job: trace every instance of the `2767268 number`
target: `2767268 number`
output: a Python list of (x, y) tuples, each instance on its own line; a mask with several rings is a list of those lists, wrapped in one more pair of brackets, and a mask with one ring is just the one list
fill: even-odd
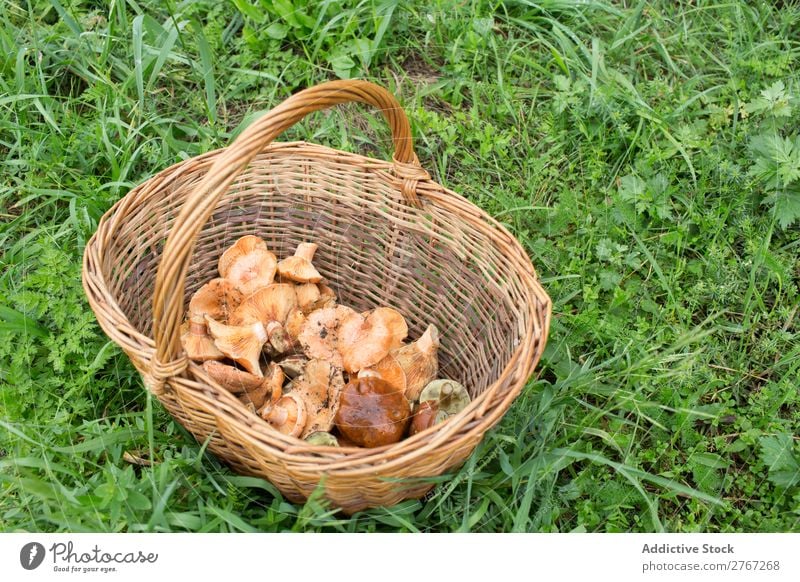
[(772, 561), (754, 560), (733, 560), (729, 562), (729, 571), (776, 571), (780, 570), (780, 562), (776, 560)]

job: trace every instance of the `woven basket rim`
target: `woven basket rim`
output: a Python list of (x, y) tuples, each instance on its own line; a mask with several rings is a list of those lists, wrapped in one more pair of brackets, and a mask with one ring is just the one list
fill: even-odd
[[(237, 418), (223, 406), (210, 407), (208, 411), (216, 416), (239, 420), (250, 420), (245, 424), (257, 431), (268, 431), (270, 440), (280, 442), (280, 447), (257, 438), (251, 439), (278, 456), (287, 455), (295, 463), (302, 458), (313, 465), (307, 468), (309, 472), (335, 472), (340, 475), (355, 476), (369, 471), (371, 466), (380, 463), (382, 468), (396, 464), (400, 465), (436, 449), (457, 434), (464, 437), (478, 431), (481, 435), (499, 420), (526, 384), (541, 354), (534, 354), (535, 358), (527, 363), (519, 360), (530, 338), (535, 337), (545, 344), (549, 332), (552, 302), (541, 286), (531, 261), (526, 253), (520, 252), (516, 257), (504, 257), (523, 268), (517, 270), (517, 275), (526, 279), (526, 287), (536, 288), (545, 299), (537, 305), (525, 304), (530, 313), (537, 307), (544, 313), (544, 324), (540, 330), (533, 329), (533, 318), (499, 375), (460, 413), (416, 435), (393, 444), (369, 449), (312, 446), (297, 438), (284, 435), (272, 429), (259, 417), (251, 412), (231, 394), (207, 376), (200, 365), (190, 361), (188, 369), (193, 380), (186, 378), (195, 390), (213, 388), (214, 392), (208, 395), (222, 405), (226, 399), (239, 413)], [(89, 269), (89, 251), (98, 247), (98, 235), (112, 224), (121, 206), (159, 180), (169, 181), (177, 176), (186, 164), (213, 159), (226, 150), (222, 147), (175, 163), (140, 183), (117, 201), (100, 219), (97, 230), (87, 242), (83, 270), (84, 287), (102, 328), (115, 339), (121, 327), (127, 327), (128, 342), (116, 342), (124, 348), (126, 343), (152, 355), (155, 351), (155, 339), (133, 326), (116, 301), (97, 306), (93, 300), (92, 287), (109, 292), (101, 269)], [(448, 201), (469, 205), (473, 215), (493, 230), (508, 237), (521, 252), (521, 245), (502, 224), (461, 195), (431, 179), (420, 183), (419, 192), (425, 203), (448, 206)], [(388, 171), (393, 167), (391, 162), (304, 141), (279, 142), (275, 141), (265, 148), (259, 157), (284, 154), (291, 157), (297, 148), (313, 150), (314, 154), (349, 158), (353, 162)], [(525, 378), (517, 381), (500, 402), (493, 406), (488, 401), (494, 390), (505, 377), (521, 370)], [(478, 419), (466, 423), (465, 419), (476, 409), (480, 409)], [(470, 423), (474, 424), (464, 433), (460, 432)], [(386, 455), (393, 457), (387, 466)], [(351, 467), (357, 458), (359, 467)]]

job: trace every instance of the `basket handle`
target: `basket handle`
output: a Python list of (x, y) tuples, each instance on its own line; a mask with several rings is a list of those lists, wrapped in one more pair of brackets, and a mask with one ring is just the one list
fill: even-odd
[(402, 181), (402, 193), (406, 202), (415, 207), (420, 207), (416, 192), (417, 182), (431, 178), (421, 167), (414, 151), (409, 122), (397, 99), (383, 87), (361, 80), (343, 80), (323, 83), (294, 94), (247, 127), (217, 158), (203, 179), (187, 198), (168, 236), (156, 276), (153, 304), (153, 328), (156, 351), (150, 365), (148, 384), (153, 393), (159, 394), (167, 378), (181, 373), (188, 363), (184, 354), (181, 359), (180, 328), (185, 311), (183, 299), (190, 258), (197, 235), (230, 185), (256, 155), (280, 134), (310, 113), (348, 102), (359, 102), (371, 105), (382, 112), (391, 129), (394, 147), (393, 166), (395, 175)]

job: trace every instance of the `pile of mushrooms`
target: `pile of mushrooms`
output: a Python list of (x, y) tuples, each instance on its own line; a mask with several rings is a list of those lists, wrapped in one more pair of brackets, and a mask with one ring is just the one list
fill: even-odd
[(259, 236), (245, 235), (223, 253), (218, 262), (219, 277), (206, 283), (192, 296), (180, 338), (188, 357), (200, 363), (209, 377), (234, 395), (278, 432), (307, 440), (313, 446), (375, 447), (390, 444), (420, 432), (463, 410), (471, 400), (465, 388), (453, 380), (437, 379), (439, 338), (437, 327), (431, 324), (416, 341), (406, 342), (409, 330), (403, 315), (390, 307), (379, 307), (362, 313), (336, 302), (338, 298), (312, 263), (318, 245), (301, 242), (293, 255), (279, 261)]

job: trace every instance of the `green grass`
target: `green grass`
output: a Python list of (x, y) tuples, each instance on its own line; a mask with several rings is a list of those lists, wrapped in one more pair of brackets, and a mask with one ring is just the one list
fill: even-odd
[[(796, 2), (603, 2), (568, 0), (382, 2), (233, 0), (229, 2), (13, 1), (0, 4), (0, 504), (0, 531), (148, 531), (787, 531), (800, 529), (800, 322), (798, 291), (800, 272), (800, 5)], [(79, 284), (81, 251), (104, 211), (136, 184), (172, 163), (227, 143), (242, 124), (304, 86), (347, 75), (373, 79), (397, 93), (412, 121), (419, 157), (437, 181), (464, 194), (508, 226), (529, 252), (555, 305), (550, 339), (542, 364), (510, 411), (457, 473), (447, 476), (428, 499), (343, 517), (316, 498), (303, 506), (289, 504), (265, 481), (235, 475), (211, 456), (148, 396), (128, 359), (97, 327)], [(287, 135), (379, 157), (389, 156), (389, 133), (376, 115), (349, 105), (330, 115), (317, 114)]]

